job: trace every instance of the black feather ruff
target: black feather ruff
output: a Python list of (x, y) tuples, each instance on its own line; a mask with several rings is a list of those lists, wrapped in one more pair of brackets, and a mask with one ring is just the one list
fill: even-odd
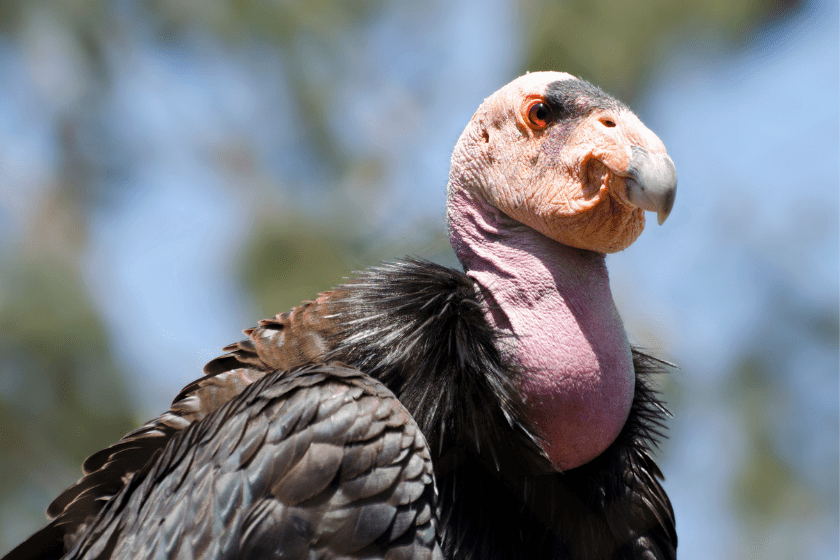
[[(438, 453), (453, 446), (462, 447), (478, 455), (487, 456), (498, 471), (503, 461), (510, 462), (503, 445), (513, 433), (517, 446), (531, 450), (530, 461), (540, 464), (544, 461), (535, 436), (528, 426), (513, 367), (503, 363), (497, 344), (497, 334), (485, 320), (479, 295), (471, 279), (463, 273), (430, 262), (412, 259), (368, 269), (347, 287), (346, 295), (338, 306), (349, 320), (341, 324), (338, 339), (343, 341), (327, 358), (341, 360), (381, 380), (397, 395), (421, 427), (431, 448)], [(548, 465), (529, 464), (526, 469), (546, 472)]]
[(400, 399), (423, 430), (432, 451), (440, 496), (443, 547), (446, 558), (582, 558), (674, 558), (676, 545), (673, 510), (659, 483), (661, 473), (647, 452), (662, 437), (667, 410), (662, 406), (648, 379), (668, 365), (635, 350), (636, 392), (629, 418), (618, 438), (601, 456), (584, 466), (560, 474), (553, 470), (538, 445), (538, 434), (528, 422), (517, 382), (518, 369), (505, 361), (498, 345), (500, 336), (485, 319), (480, 294), (467, 274), (428, 262), (414, 259), (369, 269), (339, 291), (343, 293), (334, 315), (341, 320), (336, 347), (327, 357), (343, 361), (383, 381)]
[[(518, 387), (519, 369), (506, 361), (499, 347), (505, 334), (495, 331), (485, 319), (481, 297), (472, 280), (464, 273), (421, 260), (409, 260), (370, 269), (348, 284), (298, 309), (286, 318), (262, 322), (260, 329), (246, 331), (250, 338), (227, 348), (231, 353), (210, 363), (210, 375), (187, 387), (198, 394), (205, 381), (223, 373), (252, 368), (281, 377), (294, 374), (303, 363), (286, 359), (296, 354), (297, 342), (317, 337), (320, 350), (305, 359), (320, 362), (340, 360), (382, 381), (410, 412), (428, 441), (437, 481), (441, 545), (446, 559), (674, 559), (677, 541), (673, 509), (660, 483), (662, 475), (649, 453), (663, 435), (667, 413), (651, 384), (651, 377), (664, 371), (668, 365), (634, 349), (635, 396), (627, 422), (615, 442), (601, 455), (586, 465), (558, 474), (540, 449), (538, 435), (529, 422)], [(192, 439), (210, 428), (208, 422), (189, 423), (179, 417), (177, 408), (163, 416), (174, 426), (189, 425), (184, 431), (155, 420), (137, 432), (154, 436), (120, 443), (90, 460), (90, 466), (113, 460), (114, 452), (143, 452), (152, 457), (143, 468), (126, 471), (130, 484), (100, 512), (100, 518), (119, 514), (124, 498), (151, 485), (171, 453), (190, 448)], [(8, 558), (59, 557), (67, 537), (86, 527), (90, 507), (74, 506), (11, 553)], [(254, 382), (234, 399), (243, 403), (267, 382)], [(307, 323), (306, 308), (322, 314), (323, 322)], [(121, 487), (125, 480), (113, 477), (123, 471), (103, 469), (101, 478), (109, 476)], [(291, 364), (288, 372), (268, 364), (281, 358)], [(209, 417), (223, 420), (230, 403)], [(104, 523), (98, 533), (117, 526)], [(164, 449), (174, 432), (176, 441)], [(287, 319), (294, 328), (284, 328)]]

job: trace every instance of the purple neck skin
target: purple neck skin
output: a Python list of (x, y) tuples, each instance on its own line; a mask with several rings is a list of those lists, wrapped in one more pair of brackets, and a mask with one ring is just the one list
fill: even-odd
[(565, 470), (582, 465), (596, 457), (614, 441), (626, 421), (633, 400), (635, 377), (629, 343), (611, 295), (604, 255), (563, 245), (512, 219), (477, 196), (450, 182), (447, 212), (452, 246), (468, 274), (478, 283), (487, 303), (486, 317), (497, 328), (515, 335), (503, 351), (523, 368), (522, 389), (532, 421), (544, 439), (543, 448), (557, 469)]

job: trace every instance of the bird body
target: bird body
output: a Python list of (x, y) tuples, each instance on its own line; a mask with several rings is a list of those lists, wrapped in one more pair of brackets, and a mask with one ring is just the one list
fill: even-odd
[(344, 285), (245, 331), (247, 336), (205, 367), (205, 375), (183, 389), (168, 411), (84, 462), (85, 476), (56, 499), (49, 509), (50, 523), (5, 558), (387, 558), (508, 559), (675, 558), (677, 541), (673, 509), (659, 481), (661, 473), (649, 455), (667, 414), (651, 387), (650, 376), (661, 370), (663, 363), (630, 348), (610, 292), (603, 253), (626, 248), (642, 232), (644, 209), (668, 216), (677, 179), (660, 141), (623, 106), (590, 84), (560, 73), (535, 73), (519, 78), (486, 100), (469, 124), (454, 150), (448, 192), (449, 237), (465, 272), (415, 259), (370, 269)]

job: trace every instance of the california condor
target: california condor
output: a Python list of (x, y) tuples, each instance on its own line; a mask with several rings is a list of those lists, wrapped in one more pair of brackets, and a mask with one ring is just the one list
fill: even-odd
[(650, 454), (667, 414), (650, 383), (663, 363), (631, 348), (611, 295), (604, 254), (626, 249), (643, 231), (646, 210), (656, 212), (661, 224), (673, 207), (677, 172), (662, 143), (627, 107), (593, 85), (566, 74), (539, 71), (518, 78), (485, 100), (458, 139), (451, 161), (447, 205), (448, 232), (463, 272), (420, 260), (407, 260), (374, 268), (296, 308), (263, 321), (205, 367), (205, 375), (181, 390), (169, 410), (84, 462), (84, 476), (48, 506), (49, 524), (6, 556), (7, 560), (26, 558), (216, 558), (561, 559), (672, 559), (677, 555), (674, 511), (660, 483), (661, 474)]

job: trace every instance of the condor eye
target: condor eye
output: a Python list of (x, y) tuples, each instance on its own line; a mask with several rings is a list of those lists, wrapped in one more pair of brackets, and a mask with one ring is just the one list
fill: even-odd
[(528, 119), (533, 128), (537, 129), (541, 129), (546, 127), (550, 118), (551, 111), (547, 104), (541, 101), (535, 101), (529, 106), (527, 114), (528, 115)]

